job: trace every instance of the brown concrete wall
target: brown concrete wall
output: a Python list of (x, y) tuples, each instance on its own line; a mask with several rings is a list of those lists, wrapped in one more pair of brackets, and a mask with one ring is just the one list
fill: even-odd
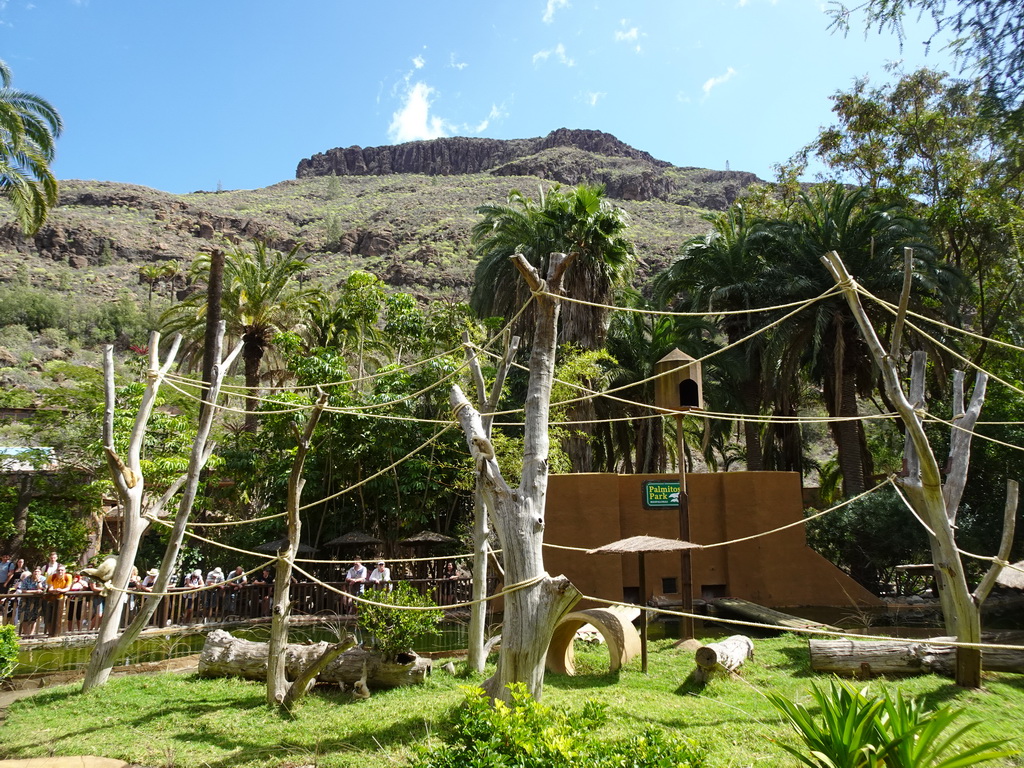
[[(806, 605), (841, 606), (879, 604), (878, 599), (806, 545), (802, 525), (752, 540), (693, 552), (693, 598), (724, 596), (740, 597), (771, 607)], [(675, 475), (583, 475), (551, 475), (547, 502), (545, 543), (587, 549), (638, 534), (678, 538), (678, 512), (674, 509), (647, 510), (643, 506), (643, 482), (651, 480), (675, 480)], [(795, 473), (757, 472), (735, 472), (687, 475), (691, 542), (707, 545), (754, 535), (803, 519), (799, 476)], [(584, 594), (612, 600), (624, 599), (624, 590), (639, 588), (638, 556), (590, 555), (576, 551), (548, 548), (544, 556), (550, 574), (565, 573)], [(679, 554), (646, 555), (646, 594), (665, 594), (663, 578), (675, 578), (678, 590), (682, 584)]]

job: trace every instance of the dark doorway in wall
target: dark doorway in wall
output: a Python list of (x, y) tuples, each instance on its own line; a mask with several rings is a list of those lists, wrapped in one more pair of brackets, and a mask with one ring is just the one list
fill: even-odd
[(641, 604), (640, 591), (639, 586), (623, 587), (623, 602), (627, 604)]
[(706, 585), (701, 585), (701, 597), (705, 600), (710, 600), (727, 597), (728, 595), (727, 585), (723, 584), (716, 584)]

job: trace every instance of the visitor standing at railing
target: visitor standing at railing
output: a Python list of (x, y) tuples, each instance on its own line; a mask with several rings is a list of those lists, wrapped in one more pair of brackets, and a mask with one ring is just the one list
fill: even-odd
[[(347, 592), (351, 595), (359, 595), (363, 593), (364, 588), (367, 578), (367, 569), (362, 564), (360, 558), (356, 558), (351, 566), (346, 573), (345, 583)], [(355, 602), (348, 598), (343, 607), (345, 613), (355, 613)]]
[(16, 594), (21, 595), (18, 599), (21, 621), (20, 633), (23, 638), (35, 634), (41, 610), (42, 596), (46, 589), (46, 582), (41, 568), (37, 568), (32, 572), (25, 571), (16, 589)]
[(54, 551), (51, 551), (47, 562), (42, 568), (43, 574), (47, 579), (55, 574), (60, 567), (62, 566), (58, 559), (58, 553)]
[(9, 584), (15, 572), (15, 564), (9, 554), (0, 554), (0, 594), (8, 593), (9, 588)]
[(12, 565), (9, 572), (8, 577), (4, 585), (4, 592), (11, 593), (16, 589), (19, 580), (21, 579), (24, 572), (28, 570), (24, 558), (18, 558)]
[(47, 634), (55, 635), (60, 633), (60, 624), (64, 615), (65, 599), (66, 595), (69, 591), (73, 581), (72, 575), (68, 573), (64, 565), (58, 564), (56, 572), (47, 577), (47, 589), (46, 612), (44, 618)]
[(369, 583), (376, 589), (391, 589), (391, 574), (390, 570), (386, 565), (384, 561), (379, 561), (374, 569), (369, 576)]

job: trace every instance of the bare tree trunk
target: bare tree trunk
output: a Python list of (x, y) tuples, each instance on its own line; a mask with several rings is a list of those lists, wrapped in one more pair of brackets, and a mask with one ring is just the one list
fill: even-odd
[(452, 389), (450, 400), (466, 436), (470, 451), (476, 463), (481, 491), (491, 511), (503, 552), (506, 584), (513, 590), (506, 594), (501, 649), (495, 674), (483, 685), (490, 698), (509, 700), (508, 684), (522, 682), (537, 701), (542, 696), (545, 659), (551, 636), (559, 620), (577, 603), (581, 595), (564, 576), (552, 577), (545, 572), (542, 551), (548, 470), (549, 437), (548, 430), (550, 396), (555, 358), (559, 303), (556, 297), (562, 293), (562, 277), (569, 262), (564, 254), (551, 255), (546, 282), (520, 254), (513, 257), (538, 302), (536, 330), (530, 364), (530, 378), (525, 407), (525, 441), (522, 480), (514, 492), (503, 479), (480, 417), (457, 386)]
[[(303, 433), (294, 428), (297, 442), (297, 449), (288, 483), (287, 509), (288, 529), (288, 543), (286, 549), (278, 554), (274, 583), (274, 590), (267, 676), (267, 701), (269, 705), (289, 708), (305, 694), (305, 690), (291, 692), (292, 685), (287, 681), (284, 654), (287, 643), (288, 620), (290, 615), (290, 584), (294, 560), (300, 542), (301, 524), (299, 513), (301, 494), (305, 481), (302, 477), (304, 462), (309, 450), (312, 436), (327, 401), (327, 395), (322, 391), (310, 414)], [(303, 684), (308, 689), (308, 679)], [(331, 654), (330, 648), (324, 653)]]
[[(487, 653), (485, 649), (488, 568), (489, 512), (478, 475), (474, 494), (473, 561), (472, 601), (468, 631), (468, 667), (481, 674), (486, 664)], [(490, 441), (494, 412), (497, 408), (506, 377), (518, 349), (520, 337), (505, 337), (503, 357), (497, 369), (489, 397), (475, 350), (470, 346), (468, 333), (463, 333), (463, 340), (472, 377), (477, 393), (478, 401), (481, 405), (483, 437)]]
[[(150, 522), (142, 515), (145, 486), (141, 468), (141, 452), (147, 426), (161, 382), (173, 363), (180, 344), (180, 337), (176, 334), (162, 366), (159, 362), (159, 333), (153, 332), (150, 338), (147, 382), (129, 441), (126, 461), (116, 453), (114, 438), (115, 387), (112, 345), (104, 348), (105, 411), (102, 437), (108, 465), (122, 508), (121, 546), (111, 583), (113, 587), (108, 594), (96, 644), (83, 683), (83, 692), (105, 683), (111, 671), (122, 611), (126, 602), (126, 591), (141, 539)], [(177, 493), (185, 479), (180, 477), (148, 511), (155, 515)]]
[(210, 354), (217, 363), (211, 367), (209, 387), (206, 391), (200, 412), (200, 423), (190, 456), (182, 496), (167, 545), (158, 577), (153, 587), (153, 594), (145, 597), (138, 613), (125, 630), (114, 642), (106, 660), (108, 670), (123, 657), (140, 633), (148, 624), (168, 589), (184, 537), (186, 528), (193, 506), (201, 473), (213, 452), (214, 446), (207, 442), (216, 410), (215, 405), (227, 370), (242, 348), (240, 342), (223, 362), (220, 358), (225, 329), (225, 323), (220, 321)]
[[(913, 402), (904, 394), (899, 373), (893, 360), (900, 347), (900, 333), (894, 330), (891, 355), (886, 353), (861, 304), (857, 287), (838, 254), (832, 251), (821, 259), (843, 291), (863, 336), (882, 375), (886, 392), (904, 421), (908, 441), (913, 443), (913, 451), (908, 453), (908, 473), (901, 485), (914, 511), (928, 530), (932, 545), (935, 567), (939, 575), (938, 583), (947, 629), (960, 643), (975, 645), (981, 642), (980, 603), (984, 595), (970, 593), (954, 534), (955, 509), (948, 509), (940, 469), (916, 409), (923, 403)], [(957, 650), (956, 683), (974, 689), (981, 686), (982, 657), (980, 648), (962, 647)], [(967, 475), (969, 441), (955, 444), (958, 455), (954, 461), (957, 477), (951, 480), (961, 491)], [(975, 421), (980, 410), (985, 388), (983, 374), (980, 374), (971, 408)], [(923, 396), (923, 367), (923, 359), (918, 355), (920, 370), (912, 373), (912, 384)], [(961, 427), (969, 433), (973, 431), (974, 422), (956, 414)], [(959, 491), (951, 487), (948, 497), (950, 503), (959, 504)], [(992, 570), (1002, 568), (997, 561), (984, 581), (989, 583)], [(902, 328), (902, 311), (897, 318), (896, 329)], [(909, 278), (905, 281), (904, 294), (909, 291)]]

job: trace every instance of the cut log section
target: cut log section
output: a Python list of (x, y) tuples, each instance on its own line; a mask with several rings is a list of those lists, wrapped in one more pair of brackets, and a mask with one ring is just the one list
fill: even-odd
[(697, 682), (704, 683), (717, 674), (729, 675), (735, 672), (748, 658), (752, 658), (754, 649), (753, 642), (749, 637), (741, 635), (735, 635), (718, 642), (705, 645), (697, 649), (695, 653), (695, 659), (697, 666), (694, 676)]
[[(815, 671), (865, 678), (877, 676), (902, 676), (932, 673), (953, 677), (956, 669), (956, 646), (945, 644), (953, 641), (952, 637), (938, 637), (914, 642), (886, 641), (863, 641), (846, 639), (832, 640), (809, 639), (811, 669)], [(985, 671), (1024, 673), (1024, 650), (1000, 649), (983, 649), (982, 662)], [(983, 643), (1020, 644), (1020, 639), (998, 635), (983, 635)]]
[(604, 639), (610, 655), (610, 671), (615, 672), (641, 652), (640, 636), (632, 622), (638, 613), (637, 609), (618, 610), (611, 608), (595, 608), (568, 613), (556, 627), (549, 645), (545, 666), (549, 672), (570, 675), (575, 675), (574, 639), (578, 630), (585, 625), (592, 625)]
[[(364, 664), (366, 665), (367, 685), (371, 688), (389, 688), (423, 683), (432, 670), (432, 660), (412, 653), (400, 655), (398, 662), (385, 662), (377, 655), (360, 647), (355, 647), (345, 652), (327, 666), (317, 677), (318, 682), (353, 684), (362, 677)], [(222, 630), (214, 630), (208, 635), (200, 657), (198, 675), (208, 677), (233, 676), (256, 680), (266, 680), (267, 672), (268, 644), (239, 639)], [(289, 681), (297, 678), (301, 671), (317, 660), (332, 644), (325, 642), (310, 645), (288, 644), (286, 648), (286, 674)]]

